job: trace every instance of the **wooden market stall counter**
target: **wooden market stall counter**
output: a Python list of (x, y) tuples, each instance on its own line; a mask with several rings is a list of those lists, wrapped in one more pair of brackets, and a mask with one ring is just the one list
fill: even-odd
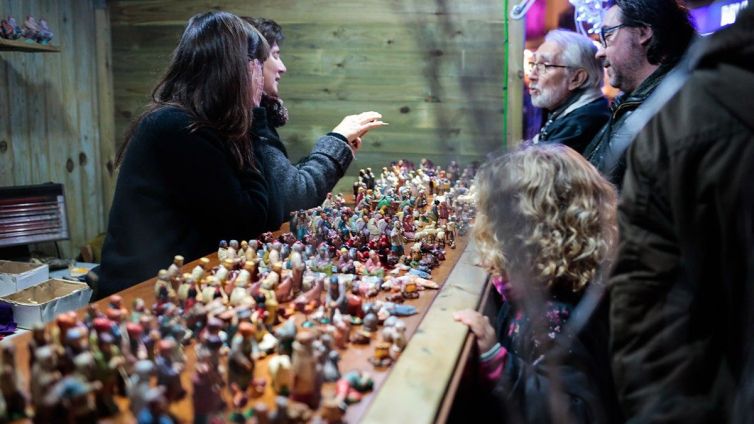
[[(446, 248), (447, 258), (432, 272), (432, 279), (441, 284), (440, 290), (424, 290), (418, 299), (405, 301), (417, 308), (419, 314), (403, 318), (407, 327), (408, 345), (397, 361), (391, 367), (379, 369), (367, 362), (373, 355), (379, 331), (373, 335), (370, 345), (350, 344), (345, 351), (340, 351), (341, 357), (339, 368), (342, 375), (354, 369), (367, 370), (374, 379), (374, 390), (365, 395), (361, 402), (349, 406), (344, 418), (345, 422), (386, 423), (422, 423), (443, 422), (447, 419), (458, 389), (461, 375), (470, 354), (473, 340), (466, 327), (454, 321), (452, 315), (456, 310), (479, 307), (486, 284), (487, 273), (474, 265), (475, 247), (465, 237), (459, 239), (457, 249)], [(183, 422), (193, 422), (190, 378), (195, 362), (194, 343), (186, 347), (187, 366), (182, 375), (182, 381), (189, 394), (182, 400), (171, 405), (170, 411)], [(129, 307), (133, 299), (141, 297), (150, 307), (154, 300), (153, 278), (120, 292), (124, 306)], [(29, 379), (27, 343), (32, 335), (28, 332), (11, 339), (17, 348), (17, 360), (19, 371), (28, 385)], [(263, 401), (271, 413), (274, 409), (276, 393), (272, 389), (268, 383), (262, 396), (250, 399), (249, 407)], [(108, 422), (134, 422), (129, 410), (127, 398), (117, 397), (122, 413)], [(267, 359), (256, 360), (255, 377), (267, 378)], [(326, 383), (323, 387), (323, 400), (335, 392), (335, 383)], [(187, 273), (198, 264), (198, 260), (185, 265), (182, 270)], [(107, 298), (96, 302), (102, 311), (107, 307)], [(217, 253), (208, 256), (213, 266), (218, 264)], [(297, 314), (297, 324), (304, 320), (303, 314)], [(230, 400), (229, 391), (225, 390), (226, 400)], [(83, 316), (85, 310), (80, 310), (78, 315)], [(384, 291), (377, 298), (385, 298)]]

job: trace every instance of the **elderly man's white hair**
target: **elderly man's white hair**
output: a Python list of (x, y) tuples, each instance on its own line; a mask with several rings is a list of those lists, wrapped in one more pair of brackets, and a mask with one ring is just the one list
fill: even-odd
[(557, 29), (549, 32), (545, 38), (545, 42), (551, 42), (557, 45), (562, 49), (561, 58), (565, 65), (578, 68), (583, 68), (587, 73), (588, 77), (583, 86), (584, 88), (601, 89), (603, 85), (604, 76), (604, 72), (601, 61), (595, 57), (597, 49), (592, 40), (578, 33), (566, 30)]

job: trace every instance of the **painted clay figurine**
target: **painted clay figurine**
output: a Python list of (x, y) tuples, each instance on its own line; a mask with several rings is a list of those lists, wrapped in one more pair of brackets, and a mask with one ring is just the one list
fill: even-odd
[(293, 344), (292, 369), (293, 378), (290, 396), (292, 400), (298, 401), (306, 404), (311, 408), (316, 409), (319, 405), (321, 393), (322, 376), (320, 365), (314, 354), (313, 345), (316, 335), (310, 331), (301, 331), (296, 335), (296, 340)]
[(238, 332), (232, 340), (230, 352), (228, 359), (228, 372), (227, 379), (229, 387), (236, 387), (245, 393), (251, 384), (253, 378), (255, 365), (253, 355), (255, 350), (259, 350), (256, 346), (255, 331), (253, 324), (249, 322), (243, 322), (239, 324)]
[(222, 396), (222, 389), (224, 385), (223, 379), (218, 369), (213, 363), (210, 351), (202, 350), (197, 353), (197, 362), (191, 378), (193, 389), (192, 396), (194, 412), (194, 423), (201, 424), (213, 422), (217, 419), (219, 414), (224, 410), (226, 406)]
[(134, 365), (132, 373), (127, 384), (127, 395), (129, 399), (129, 408), (135, 417), (146, 405), (146, 396), (147, 392), (150, 388), (150, 381), (151, 377), (154, 373), (155, 369), (153, 362), (149, 360), (140, 360)]

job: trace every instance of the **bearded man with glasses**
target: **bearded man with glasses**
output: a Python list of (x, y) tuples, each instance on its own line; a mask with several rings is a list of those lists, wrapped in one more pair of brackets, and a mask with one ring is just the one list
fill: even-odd
[(696, 33), (687, 8), (681, 0), (616, 0), (605, 14), (600, 33), (601, 46), (596, 56), (604, 65), (610, 84), (622, 91), (611, 106), (611, 114), (608, 122), (586, 148), (584, 155), (609, 180), (620, 188), (625, 171), (625, 152), (630, 142), (618, 142), (627, 117), (649, 97), (667, 74), (678, 62), (694, 38)]
[(574, 32), (562, 30), (555, 30), (548, 33), (543, 44), (538, 48), (528, 68), (529, 76), (529, 91), (533, 106), (547, 110), (547, 120), (538, 133), (532, 140), (533, 143), (562, 143), (581, 153), (587, 145), (606, 122), (609, 116), (608, 104), (601, 91), (604, 73), (600, 61), (595, 58), (596, 48), (590, 39)]

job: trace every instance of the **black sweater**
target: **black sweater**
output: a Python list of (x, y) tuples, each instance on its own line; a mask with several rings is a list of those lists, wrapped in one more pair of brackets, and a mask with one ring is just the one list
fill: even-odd
[(118, 176), (100, 268), (97, 297), (103, 297), (155, 276), (159, 269), (169, 267), (174, 255), (183, 255), (188, 262), (215, 250), (220, 239), (254, 238), (264, 231), (274, 229), (267, 226), (269, 206), (267, 182), (261, 173), (253, 169), (238, 170), (226, 143), (216, 131), (205, 128), (191, 132), (188, 128), (192, 121), (186, 112), (174, 107), (164, 107), (148, 115), (138, 127), (129, 145)]

